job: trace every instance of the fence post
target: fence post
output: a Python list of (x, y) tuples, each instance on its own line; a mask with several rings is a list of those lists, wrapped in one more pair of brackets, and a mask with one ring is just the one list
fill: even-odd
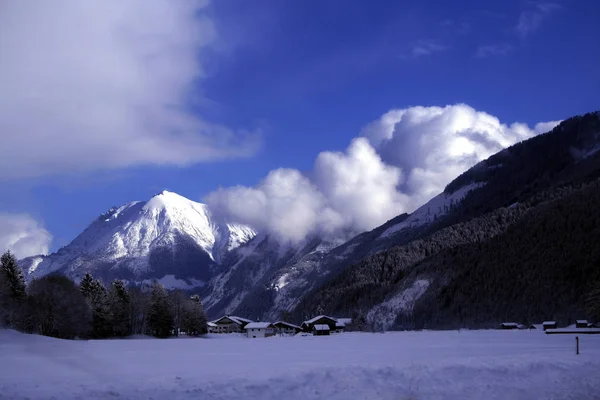
[(579, 338), (580, 337), (576, 336), (576, 354), (579, 355)]

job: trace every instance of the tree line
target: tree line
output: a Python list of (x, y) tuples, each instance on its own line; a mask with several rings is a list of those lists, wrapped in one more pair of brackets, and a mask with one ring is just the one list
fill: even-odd
[(196, 336), (207, 333), (207, 320), (199, 295), (190, 296), (179, 290), (168, 291), (156, 281), (148, 288), (132, 286), (128, 288), (122, 280), (114, 280), (107, 288), (101, 280), (93, 278), (88, 272), (78, 285), (67, 277), (62, 275), (49, 275), (32, 281), (27, 285), (22, 271), (12, 253), (8, 250), (0, 259), (0, 326), (9, 327), (24, 332), (66, 339), (100, 339), (141, 334), (164, 338), (184, 333), (190, 336)]

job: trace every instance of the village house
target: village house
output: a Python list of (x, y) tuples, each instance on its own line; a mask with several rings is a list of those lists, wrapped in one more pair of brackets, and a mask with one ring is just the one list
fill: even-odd
[(209, 322), (209, 333), (243, 333), (246, 325), (252, 322), (251, 320), (245, 318), (234, 316), (224, 316), (216, 320)]
[(336, 319), (328, 316), (322, 315), (318, 316), (313, 318), (309, 320), (303, 322), (301, 326), (304, 332), (308, 332), (310, 333), (314, 331), (314, 325), (328, 325), (328, 332), (336, 331), (337, 321)]
[(217, 330), (218, 326), (213, 322), (212, 321), (207, 323), (207, 327), (208, 333), (218, 333)]
[(278, 321), (273, 324), (275, 331), (276, 334), (281, 335), (294, 335), (302, 331), (301, 327), (293, 324), (282, 321)]
[(263, 338), (273, 336), (275, 335), (275, 328), (272, 323), (268, 322), (249, 322), (244, 328), (247, 334), (247, 338)]
[(526, 327), (525, 325), (513, 322), (504, 322), (506, 323), (502, 323), (497, 329), (504, 330), (518, 329), (520, 330), (527, 329), (527, 325)]
[(544, 321), (542, 324), (544, 332), (545, 331), (549, 329), (557, 329), (557, 325), (556, 321)]
[(336, 333), (341, 333), (345, 331), (348, 325), (350, 325), (352, 323), (352, 319), (350, 318), (336, 318)]
[(576, 320), (575, 328), (587, 328), (589, 324), (587, 320)]
[(325, 324), (314, 324), (312, 330), (314, 336), (321, 336), (330, 335), (331, 331), (329, 325)]

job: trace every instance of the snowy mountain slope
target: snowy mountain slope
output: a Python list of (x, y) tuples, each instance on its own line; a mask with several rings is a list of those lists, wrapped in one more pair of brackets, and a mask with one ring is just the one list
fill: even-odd
[[(341, 271), (364, 258), (399, 244), (406, 243), (422, 234), (434, 221), (433, 213), (426, 213), (434, 205), (441, 210), (437, 210), (439, 218), (443, 217), (451, 207), (458, 207), (465, 196), (483, 185), (479, 184), (467, 185), (451, 194), (442, 193), (411, 215), (404, 214), (369, 232), (362, 233), (348, 240), (327, 240), (316, 238), (308, 241), (282, 258), (274, 258), (265, 253), (254, 253), (224, 274), (216, 276), (210, 283), (219, 290), (211, 290), (205, 301), (209, 314), (215, 314), (234, 312), (240, 314), (248, 313), (253, 317), (265, 319), (280, 319), (281, 311), (293, 311), (304, 298)], [(274, 255), (278, 253), (273, 247), (269, 247), (269, 252)], [(247, 280), (240, 278), (245, 275)]]
[(87, 271), (105, 279), (114, 277), (137, 281), (148, 279), (161, 278), (167, 275), (206, 281), (213, 275), (225, 255), (253, 238), (256, 233), (250, 227), (236, 224), (220, 224), (212, 220), (206, 205), (192, 201), (172, 192), (163, 191), (146, 202), (132, 202), (120, 207), (112, 208), (97, 219), (67, 246), (46, 257), (33, 257), (22, 261), (22, 266), (30, 277), (38, 277), (55, 272), (62, 272), (77, 280)]
[[(333, 251), (346, 260), (329, 278), (305, 294), (292, 314), (296, 319), (321, 312), (341, 315), (354, 313), (373, 323), (378, 322), (381, 328), (426, 326), (446, 327), (464, 325), (467, 311), (472, 325), (493, 324), (510, 310), (511, 318), (541, 318), (547, 313), (553, 316), (573, 317), (582, 313), (581, 296), (586, 290), (588, 273), (580, 275), (574, 272), (595, 264), (586, 262), (598, 249), (593, 219), (600, 173), (600, 119), (597, 113), (568, 119), (551, 131), (505, 149), (476, 165), (452, 181), (441, 194), (409, 216), (400, 217), (371, 232), (360, 235)], [(541, 275), (547, 280), (542, 294), (536, 293)], [(575, 190), (586, 194), (587, 198), (580, 194), (567, 197)], [(534, 304), (540, 308), (535, 315), (530, 312)], [(433, 217), (434, 207), (443, 212)], [(410, 316), (412, 306), (421, 307)], [(567, 228), (556, 228), (565, 220)], [(549, 271), (549, 265), (554, 265), (554, 276)], [(551, 250), (559, 250), (551, 257), (547, 256)], [(481, 299), (488, 299), (490, 304), (482, 305)], [(498, 284), (489, 284), (492, 276)], [(558, 292), (566, 292), (561, 301)], [(524, 275), (532, 276), (530, 280), (523, 280)], [(480, 297), (473, 301), (474, 292)], [(581, 217), (581, 223), (572, 222)], [(575, 250), (580, 246), (587, 250)]]
[(484, 185), (481, 181), (477, 183), (472, 183), (458, 189), (452, 193), (443, 192), (436, 196), (427, 203), (416, 210), (405, 220), (392, 226), (384, 231), (380, 238), (384, 238), (392, 236), (393, 234), (409, 227), (421, 226), (428, 224), (445, 215), (450, 211), (452, 207), (457, 207), (468, 193)]

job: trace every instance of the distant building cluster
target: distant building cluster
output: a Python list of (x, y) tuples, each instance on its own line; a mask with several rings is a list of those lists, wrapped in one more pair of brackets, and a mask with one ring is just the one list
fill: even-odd
[(513, 329), (523, 330), (527, 329), (532, 330), (542, 330), (549, 334), (585, 333), (590, 334), (600, 334), (600, 322), (595, 323), (591, 323), (586, 320), (576, 320), (575, 323), (568, 326), (559, 328), (559, 327), (556, 321), (545, 321), (540, 324), (535, 324), (525, 325), (513, 322), (505, 322), (499, 325), (497, 329), (504, 330), (515, 330)]
[(254, 321), (244, 318), (236, 316), (226, 315), (216, 320), (208, 322), (208, 333), (220, 334), (243, 333), (249, 338), (262, 338), (274, 336), (292, 336), (300, 334), (308, 335), (321, 336), (343, 333), (348, 325), (352, 322), (351, 318), (335, 318), (324, 315), (320, 315), (296, 325), (285, 321), (269, 322)]

